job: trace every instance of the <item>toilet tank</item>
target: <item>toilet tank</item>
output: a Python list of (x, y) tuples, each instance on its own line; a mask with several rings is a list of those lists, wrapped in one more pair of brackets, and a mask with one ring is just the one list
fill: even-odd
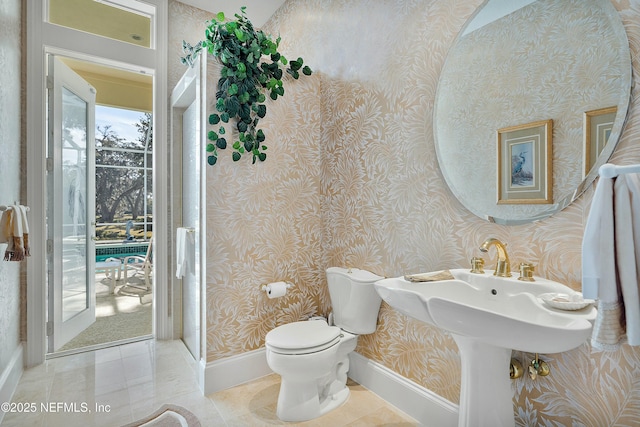
[(329, 267), (326, 272), (335, 325), (348, 332), (360, 335), (373, 333), (376, 329), (377, 318), (382, 300), (374, 288), (374, 283), (384, 278), (367, 271), (353, 268), (349, 269), (334, 267)]

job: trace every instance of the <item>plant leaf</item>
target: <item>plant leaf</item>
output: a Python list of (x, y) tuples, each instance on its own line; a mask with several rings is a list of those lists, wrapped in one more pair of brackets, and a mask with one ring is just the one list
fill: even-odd
[[(301, 74), (311, 75), (311, 69), (303, 64), (303, 59), (299, 57), (293, 61), (288, 61), (278, 50), (281, 40), (279, 36), (274, 40), (262, 31), (254, 29), (253, 25), (246, 15), (246, 6), (242, 6), (239, 14), (235, 14), (235, 20), (229, 20), (222, 11), (206, 24), (205, 39), (192, 46), (184, 40), (183, 45), (185, 56), (181, 61), (192, 66), (199, 51), (205, 49), (219, 60), (221, 68), (216, 95), (216, 113), (209, 115), (209, 124), (217, 127), (208, 133), (209, 140), (215, 143), (207, 143), (207, 152), (213, 153), (208, 158), (209, 165), (217, 162), (217, 149), (225, 149), (228, 143), (223, 136), (226, 132), (226, 127), (221, 124), (234, 120), (239, 139), (233, 143), (233, 160), (238, 161), (243, 154), (251, 152), (254, 164), (257, 160), (264, 161), (267, 155), (261, 151), (267, 149), (266, 145), (261, 145), (265, 140), (264, 132), (257, 128), (260, 119), (266, 117), (267, 107), (267, 92), (272, 101), (285, 94), (282, 78), (285, 71), (297, 80)], [(270, 61), (261, 59), (263, 55), (269, 56)]]

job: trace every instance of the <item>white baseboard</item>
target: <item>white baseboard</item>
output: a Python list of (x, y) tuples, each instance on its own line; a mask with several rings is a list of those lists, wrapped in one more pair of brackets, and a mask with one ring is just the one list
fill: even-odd
[[(23, 367), (24, 363), (23, 358), (23, 346), (21, 342), (14, 352), (7, 366), (0, 374), (0, 402), (10, 402), (23, 372)], [(4, 416), (4, 412), (0, 411), (0, 424)]]
[[(456, 427), (458, 423), (458, 406), (378, 363), (370, 360), (357, 353), (353, 352), (349, 355), (350, 365), (348, 376), (416, 420), (422, 425), (440, 427)], [(273, 373), (266, 361), (266, 350), (262, 348), (253, 351), (207, 363), (201, 362), (199, 366), (199, 381), (201, 390), (206, 395), (255, 380)]]
[(392, 405), (396, 407), (418, 421), (422, 426), (447, 427), (456, 427), (458, 423), (458, 405), (452, 403), (429, 390), (400, 375), (386, 367), (353, 351), (349, 356), (350, 364), (348, 376)]
[(200, 371), (199, 379), (201, 391), (206, 395), (245, 383), (265, 376), (274, 372), (267, 366), (266, 356), (266, 352), (264, 348), (255, 350), (238, 355), (206, 363), (201, 362), (199, 367)]

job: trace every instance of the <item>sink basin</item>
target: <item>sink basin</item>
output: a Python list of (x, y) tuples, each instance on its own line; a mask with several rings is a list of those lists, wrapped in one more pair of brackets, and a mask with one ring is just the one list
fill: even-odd
[(571, 295), (576, 293), (566, 286), (556, 282), (538, 277), (533, 282), (521, 281), (514, 277), (506, 278), (494, 276), (492, 272), (476, 274), (464, 269), (449, 270), (455, 279), (429, 282), (410, 282), (401, 277), (384, 279), (375, 283), (375, 288), (385, 302), (403, 314), (450, 332), (459, 347), (462, 368), (459, 419), (459, 426), (489, 425), (494, 426), (514, 426), (511, 384), (508, 376), (511, 351), (516, 350), (534, 353), (556, 353), (571, 350), (583, 344), (590, 335), (597, 311), (591, 304), (579, 310), (567, 311), (551, 307), (539, 297), (544, 294), (557, 293)]
[(460, 335), (475, 337), (488, 344), (509, 349), (535, 353), (555, 353), (570, 350), (584, 343), (590, 335), (597, 312), (592, 304), (580, 310), (566, 311), (548, 306), (538, 297), (543, 294), (552, 293), (575, 294), (573, 290), (557, 282), (537, 277), (534, 282), (519, 281), (516, 277), (506, 278), (494, 276), (491, 272), (476, 274), (464, 269), (450, 270), (455, 279), (430, 282), (410, 282), (402, 278), (391, 278), (378, 281), (375, 286), (381, 297), (391, 306), (406, 315)]

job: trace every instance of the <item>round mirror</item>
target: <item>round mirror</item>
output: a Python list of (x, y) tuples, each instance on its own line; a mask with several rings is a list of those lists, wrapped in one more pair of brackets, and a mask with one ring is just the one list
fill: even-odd
[(488, 0), (476, 12), (462, 30), (448, 55), (439, 82), (434, 111), (435, 141), (439, 164), (448, 186), (465, 207), (478, 216), (496, 223), (519, 224), (544, 218), (561, 210), (582, 193), (598, 174), (598, 168), (608, 160), (619, 138), (626, 118), (631, 88), (631, 59), (628, 39), (619, 15), (609, 0)]

